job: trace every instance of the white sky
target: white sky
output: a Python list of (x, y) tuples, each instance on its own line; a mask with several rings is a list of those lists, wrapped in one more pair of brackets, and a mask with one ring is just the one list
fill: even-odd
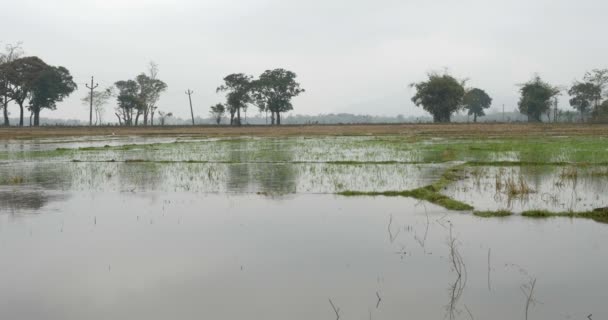
[[(460, 0), (112, 0), (21, 0), (4, 3), (0, 8), (0, 41), (7, 43), (22, 41), (26, 54), (39, 56), (49, 64), (65, 66), (72, 72), (80, 87), (71, 98), (60, 104), (57, 111), (43, 111), (42, 117), (88, 119), (88, 111), (78, 100), (87, 93), (84, 84), (94, 74), (101, 86), (111, 86), (115, 81), (132, 78), (146, 70), (149, 61), (154, 60), (160, 67), (159, 77), (169, 85), (161, 99), (159, 108), (187, 119), (189, 113), (186, 89), (194, 90), (195, 115), (206, 117), (210, 105), (224, 100), (214, 92), (228, 73), (243, 72), (256, 76), (267, 69), (282, 67), (296, 72), (306, 93), (294, 101), (295, 113), (306, 114), (345, 112), (381, 115), (420, 115), (425, 113), (410, 102), (413, 91), (406, 85), (423, 79), (428, 71), (448, 68), (457, 77), (470, 79), (468, 85), (483, 88), (493, 97), (496, 111), (504, 102), (508, 111), (514, 109), (518, 100), (517, 84), (527, 81), (536, 72), (552, 84), (567, 86), (590, 69), (608, 67), (608, 44), (606, 40), (608, 0)], [(566, 108), (568, 104), (566, 97), (562, 97), (561, 106)], [(17, 109), (12, 106), (12, 116), (17, 115)]]

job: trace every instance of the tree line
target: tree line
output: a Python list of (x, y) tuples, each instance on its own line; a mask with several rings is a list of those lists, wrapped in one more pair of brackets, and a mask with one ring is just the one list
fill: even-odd
[[(2, 108), (5, 126), (10, 125), (8, 107), (11, 102), (19, 106), (19, 127), (24, 125), (25, 110), (30, 112), (30, 125), (38, 126), (40, 122), (40, 112), (45, 109), (55, 110), (57, 103), (62, 101), (78, 88), (68, 69), (61, 66), (51, 66), (36, 56), (25, 56), (21, 45), (6, 45), (4, 52), (0, 53), (0, 104)], [(246, 112), (249, 107), (255, 107), (270, 120), (271, 125), (280, 125), (283, 113), (293, 110), (292, 99), (305, 91), (297, 81), (297, 76), (294, 72), (280, 68), (266, 71), (256, 78), (243, 73), (233, 73), (223, 78), (223, 83), (217, 87), (216, 92), (225, 94), (225, 102), (212, 105), (209, 112), (212, 118), (219, 125), (225, 116), (229, 116), (229, 125), (242, 125), (242, 112)], [(608, 69), (596, 69), (584, 74), (581, 81), (576, 80), (568, 90), (549, 84), (536, 75), (529, 81), (520, 85), (519, 112), (528, 117), (528, 121), (539, 122), (545, 119), (556, 121), (561, 111), (557, 108), (558, 96), (566, 91), (570, 97), (569, 104), (579, 112), (580, 120), (608, 120)], [(159, 68), (151, 61), (148, 70), (131, 79), (117, 81), (112, 86), (97, 90), (92, 81), (88, 95), (81, 99), (83, 104), (90, 106), (91, 117), (95, 114), (95, 124), (101, 124), (106, 104), (113, 98), (116, 102), (114, 113), (119, 124), (125, 126), (154, 125), (156, 115), (160, 121), (156, 123), (162, 125), (174, 114), (158, 110), (158, 102), (162, 93), (167, 90), (167, 84), (158, 78)], [(428, 80), (409, 84), (417, 92), (411, 99), (413, 103), (427, 111), (433, 118), (434, 122), (450, 122), (453, 114), (464, 109), (476, 122), (492, 104), (492, 97), (481, 88), (467, 87), (467, 80), (460, 80), (446, 72), (442, 73), (428, 73)]]
[[(466, 88), (466, 80), (460, 80), (446, 72), (442, 73), (428, 73), (428, 80), (410, 84), (416, 91), (411, 100), (417, 106), (421, 107), (432, 115), (434, 122), (450, 122), (454, 113), (464, 110), (474, 117), (474, 122), (480, 117), (485, 115), (484, 110), (489, 108), (492, 104), (492, 98), (481, 88)], [(595, 69), (583, 75), (583, 81), (576, 80), (567, 91), (570, 98), (569, 102), (572, 107), (579, 112), (581, 121), (590, 120), (605, 121), (608, 117), (608, 69)], [(544, 116), (550, 120), (553, 113), (553, 121), (557, 121), (560, 111), (557, 107), (558, 97), (565, 89), (550, 84), (542, 80), (539, 75), (535, 75), (530, 81), (519, 85), (520, 98), (518, 104), (519, 112), (527, 116), (529, 122), (542, 122)]]
[(297, 76), (294, 72), (283, 69), (265, 70), (256, 80), (251, 76), (240, 73), (227, 75), (224, 79), (224, 84), (218, 87), (216, 92), (222, 92), (226, 94), (226, 100), (225, 104), (219, 103), (210, 107), (210, 113), (213, 119), (219, 124), (226, 113), (230, 115), (230, 125), (241, 125), (241, 110), (247, 110), (248, 106), (252, 105), (256, 106), (261, 113), (270, 114), (271, 120), (271, 125), (281, 125), (281, 113), (287, 112), (293, 110), (292, 99), (305, 91), (296, 80)]

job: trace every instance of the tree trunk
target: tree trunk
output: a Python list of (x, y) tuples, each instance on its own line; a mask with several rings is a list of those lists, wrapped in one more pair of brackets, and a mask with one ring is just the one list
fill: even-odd
[(478, 122), (477, 121), (477, 115), (475, 112), (474, 117), (474, 123)]
[(122, 125), (122, 120), (119, 114), (117, 113), (114, 114), (117, 116), (117, 117), (119, 121), (119, 125), (122, 126), (123, 124)]
[(22, 127), (23, 127), (24, 123), (24, 111), (23, 102), (19, 104), (20, 108), (20, 119), (19, 126)]
[(30, 123), (31, 121), (32, 115), (34, 116), (34, 124), (32, 124), (36, 127), (38, 127), (40, 123), (40, 110), (36, 110), (38, 111), (32, 111), (32, 113), (30, 116)]
[(144, 126), (147, 126), (148, 124), (148, 109), (145, 109), (143, 114)]
[(240, 108), (237, 108), (237, 125), (240, 126), (241, 124)]
[(151, 125), (152, 126), (154, 126), (154, 119), (155, 111), (153, 111), (152, 110), (150, 119)]
[(280, 112), (277, 112), (277, 125), (281, 125), (281, 119)]
[(137, 114), (135, 120), (135, 126), (139, 125), (138, 124), (139, 118), (141, 114), (141, 112), (137, 112)]
[(10, 126), (10, 123), (8, 115), (8, 102), (6, 98), (7, 97), (5, 97), (3, 105), (4, 123), (5, 126)]
[(275, 112), (273, 111), (271, 111), (271, 125), (275, 125)]

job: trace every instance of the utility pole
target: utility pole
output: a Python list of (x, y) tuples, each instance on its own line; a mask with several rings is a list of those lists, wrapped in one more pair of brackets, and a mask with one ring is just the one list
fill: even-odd
[(504, 111), (505, 106), (503, 103), (502, 108), (502, 121), (504, 124), (505, 120), (505, 109)]
[(192, 123), (193, 127), (195, 125), (193, 111), (191, 96), (194, 92), (189, 89), (186, 92), (189, 98), (190, 107), (191, 111)]
[(96, 82), (94, 85), (94, 78), (92, 75), (91, 80), (91, 85), (85, 84), (88, 89), (89, 87), (90, 91), (90, 121), (89, 125), (92, 126), (92, 122), (93, 106), (93, 102), (94, 88), (95, 90), (98, 86), (98, 84)]

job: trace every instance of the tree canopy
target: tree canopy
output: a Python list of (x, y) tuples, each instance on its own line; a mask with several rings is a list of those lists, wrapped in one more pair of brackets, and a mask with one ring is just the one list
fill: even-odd
[(115, 113), (119, 120), (119, 123), (126, 125), (138, 125), (140, 116), (143, 116), (143, 125), (153, 124), (154, 113), (157, 109), (157, 104), (161, 93), (167, 89), (167, 85), (162, 81), (157, 78), (158, 70), (156, 64), (151, 63), (149, 73), (142, 73), (133, 80), (118, 81), (114, 84), (118, 92), (116, 97), (118, 106)]
[(222, 119), (225, 115), (226, 109), (224, 105), (220, 103), (217, 104), (210, 107), (210, 114), (215, 121), (218, 125), (220, 124)]
[(542, 120), (542, 115), (547, 113), (551, 107), (552, 99), (560, 93), (560, 90), (543, 81), (537, 74), (532, 80), (522, 85), (520, 90), (521, 94), (519, 102), (519, 109), (521, 113), (527, 115), (530, 121), (541, 122)]
[(583, 120), (585, 115), (590, 112), (595, 105), (601, 98), (602, 90), (600, 86), (591, 82), (577, 82), (569, 89), (568, 94), (572, 97), (569, 101), (571, 106), (578, 110), (581, 116), (581, 120)]
[[(251, 93), (253, 77), (242, 73), (229, 74), (223, 79), (225, 83), (216, 89), (216, 92), (226, 92), (227, 106), (230, 113), (230, 125), (241, 125), (241, 109), (246, 109), (249, 103), (252, 102), (252, 98)], [(236, 113), (236, 119), (234, 118)]]
[(462, 101), (465, 94), (464, 81), (459, 81), (449, 74), (440, 75), (435, 73), (430, 73), (427, 81), (410, 84), (416, 89), (416, 94), (412, 97), (412, 101), (418, 106), (421, 106), (433, 116), (434, 122), (450, 122), (452, 114), (458, 110), (461, 106)]
[(275, 69), (273, 70), (266, 70), (254, 83), (253, 88), (254, 92), (253, 95), (258, 106), (262, 112), (271, 111), (272, 124), (276, 124), (280, 125), (280, 114), (294, 109), (291, 100), (292, 98), (297, 96), (305, 91), (296, 80), (297, 76), (295, 73), (284, 69)]
[(39, 116), (42, 109), (56, 110), (56, 103), (62, 101), (78, 88), (70, 73), (66, 68), (61, 66), (57, 67), (48, 66), (48, 67), (44, 69), (33, 83), (31, 89), (32, 89), (29, 109), (34, 114), (34, 126), (39, 126)]
[(118, 91), (116, 96), (117, 104), (116, 115), (121, 125), (126, 125), (128, 126), (133, 125), (133, 117), (136, 111), (143, 109), (143, 104), (139, 96), (139, 84), (133, 80), (128, 80), (124, 81), (119, 81), (114, 84)]
[(492, 99), (484, 90), (476, 88), (468, 90), (463, 98), (463, 102), (464, 108), (468, 110), (468, 114), (474, 116), (474, 122), (477, 122), (477, 118), (485, 115), (484, 109), (488, 109), (492, 103)]

